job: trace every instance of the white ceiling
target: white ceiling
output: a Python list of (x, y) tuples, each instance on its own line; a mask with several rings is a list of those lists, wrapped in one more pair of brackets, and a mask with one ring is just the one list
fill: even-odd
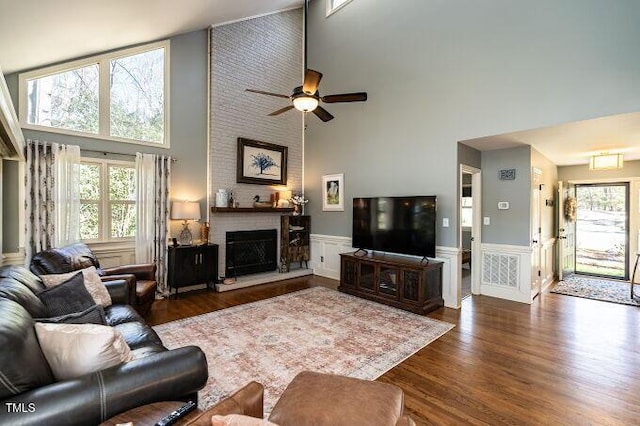
[(6, 74), (135, 44), (147, 42), (208, 27), (212, 25), (260, 15), (303, 5), (304, 0), (56, 0), (0, 0), (0, 68)]
[(468, 140), (463, 143), (481, 151), (500, 149), (526, 145), (530, 145), (544, 155), (558, 166), (583, 164), (587, 164), (591, 155), (604, 152), (623, 153), (625, 161), (640, 159), (640, 113), (636, 112), (570, 123), (539, 129), (522, 131), (499, 135)]

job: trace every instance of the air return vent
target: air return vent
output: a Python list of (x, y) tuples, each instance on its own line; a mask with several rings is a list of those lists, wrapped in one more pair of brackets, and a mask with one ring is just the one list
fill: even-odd
[(510, 254), (492, 253), (483, 253), (482, 274), (483, 284), (495, 285), (500, 286), (514, 288), (518, 288), (519, 264), (519, 256)]

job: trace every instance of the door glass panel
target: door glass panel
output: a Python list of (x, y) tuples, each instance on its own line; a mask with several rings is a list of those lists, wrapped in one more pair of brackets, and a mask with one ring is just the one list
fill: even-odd
[(585, 274), (626, 279), (628, 275), (627, 267), (628, 215), (627, 201), (628, 185), (624, 184), (594, 184), (592, 185), (576, 185), (577, 212), (576, 219), (576, 272)]

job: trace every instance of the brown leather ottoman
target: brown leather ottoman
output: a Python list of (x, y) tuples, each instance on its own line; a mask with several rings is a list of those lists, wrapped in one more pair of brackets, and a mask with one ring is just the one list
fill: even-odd
[(414, 424), (411, 420), (403, 416), (404, 404), (403, 391), (399, 388), (389, 384), (346, 377), (312, 372), (302, 372), (296, 376), (279, 399), (269, 416), (269, 420), (281, 426), (303, 426), (307, 425), (322, 426), (350, 425), (355, 426)]

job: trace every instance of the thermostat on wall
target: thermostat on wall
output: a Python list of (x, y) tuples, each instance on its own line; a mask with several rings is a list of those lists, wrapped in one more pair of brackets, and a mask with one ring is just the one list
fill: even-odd
[(499, 201), (497, 205), (499, 210), (508, 210), (509, 208), (509, 202), (503, 201), (500, 202)]

